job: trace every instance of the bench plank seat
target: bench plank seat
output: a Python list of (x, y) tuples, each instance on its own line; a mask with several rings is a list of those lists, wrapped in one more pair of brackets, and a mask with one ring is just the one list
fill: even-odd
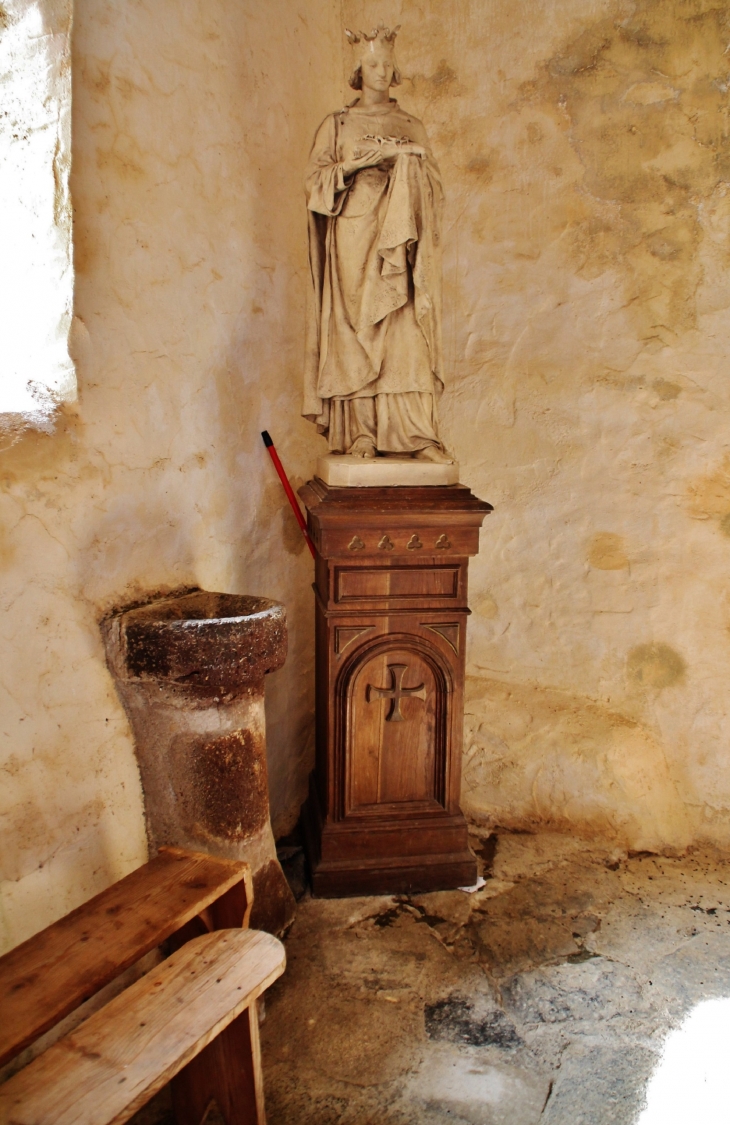
[(211, 927), (246, 925), (253, 897), (250, 870), (244, 863), (166, 847), (159, 855), (86, 903), (0, 958), (0, 1067), (142, 957), (209, 908), (214, 914)]
[[(221, 930), (193, 939), (0, 1087), (0, 1122), (4, 1125), (117, 1125), (127, 1120), (238, 1017), (249, 1007), (252, 1025), (256, 1024), (254, 1000), (285, 970), (285, 956), (283, 944), (267, 933), (247, 930)], [(261, 1120), (253, 1106), (248, 1121)]]

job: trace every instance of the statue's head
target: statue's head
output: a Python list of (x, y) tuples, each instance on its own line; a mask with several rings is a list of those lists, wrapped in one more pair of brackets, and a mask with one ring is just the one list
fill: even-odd
[(378, 27), (369, 33), (346, 30), (346, 36), (356, 52), (356, 65), (349, 79), (349, 84), (353, 89), (360, 90), (364, 85), (377, 90), (387, 89), (392, 85), (399, 85), (402, 79), (394, 56), (394, 44), (400, 25), (396, 26), (392, 31), (381, 23)]

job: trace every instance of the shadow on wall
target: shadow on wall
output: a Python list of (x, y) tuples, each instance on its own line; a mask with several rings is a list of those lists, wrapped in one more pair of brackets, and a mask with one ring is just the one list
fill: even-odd
[[(71, 809), (60, 825), (54, 821), (48, 823), (46, 806), (25, 804), (17, 809), (18, 823), (4, 829), (1, 867), (2, 897), (0, 912), (0, 952), (12, 948), (33, 935), (44, 925), (51, 904), (53, 915), (48, 922), (67, 913), (128, 873), (130, 865), (121, 845), (116, 823), (107, 816), (104, 800), (85, 805), (80, 816), (76, 809)], [(44, 839), (44, 832), (52, 843), (39, 861), (37, 844)]]
[[(663, 751), (653, 734), (640, 722), (579, 696), (537, 685), (517, 685), (472, 676), (468, 682), (462, 809), (475, 823), (533, 829), (541, 825), (614, 839), (634, 851), (682, 851), (692, 839), (686, 808), (674, 782)], [(641, 646), (633, 651), (629, 664), (637, 680), (661, 687), (681, 676), (681, 662), (667, 646)]]

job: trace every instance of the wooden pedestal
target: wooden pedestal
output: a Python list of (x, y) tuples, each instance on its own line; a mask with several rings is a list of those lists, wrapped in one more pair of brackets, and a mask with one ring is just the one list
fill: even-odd
[(316, 550), (316, 764), (302, 816), (315, 894), (326, 896), (435, 890), (474, 884), (477, 870), (467, 844), (467, 826), (459, 807), (466, 625), (468, 557), (478, 552), (479, 527), (492, 506), (478, 499), (465, 486), (341, 488), (328, 486), (316, 477), (300, 490)]

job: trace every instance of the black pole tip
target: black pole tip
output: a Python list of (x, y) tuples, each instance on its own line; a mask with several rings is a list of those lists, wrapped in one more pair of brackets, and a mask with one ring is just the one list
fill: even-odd
[(267, 430), (260, 432), (264, 443), (267, 448), (271, 447), (274, 445), (273, 441)]

